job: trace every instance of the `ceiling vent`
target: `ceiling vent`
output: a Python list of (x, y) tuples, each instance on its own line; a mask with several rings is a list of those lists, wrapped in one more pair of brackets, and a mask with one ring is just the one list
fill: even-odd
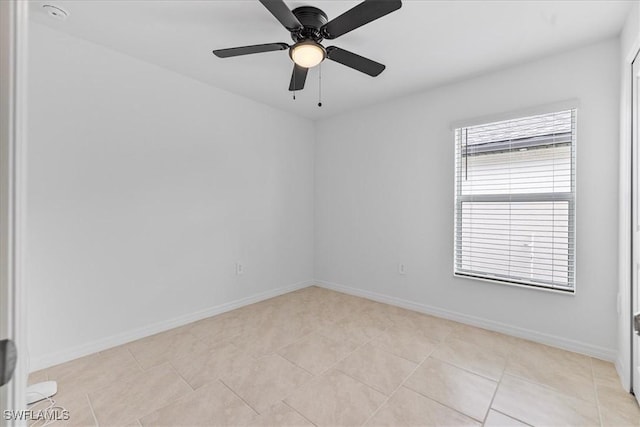
[(51, 5), (43, 5), (43, 9), (46, 14), (51, 17), (58, 20), (63, 20), (67, 19), (68, 15), (69, 15), (68, 12), (61, 8), (57, 6)]

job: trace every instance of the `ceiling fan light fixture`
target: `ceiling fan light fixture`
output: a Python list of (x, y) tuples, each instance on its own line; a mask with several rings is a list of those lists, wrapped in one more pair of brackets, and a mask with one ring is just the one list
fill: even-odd
[(305, 40), (295, 44), (295, 45), (291, 47), (289, 54), (294, 63), (303, 68), (311, 68), (321, 63), (326, 57), (326, 51), (324, 47), (312, 40)]
[(301, 6), (291, 10), (283, 0), (258, 0), (262, 5), (271, 13), (290, 34), (295, 44), (292, 46), (285, 42), (260, 44), (213, 50), (213, 54), (220, 58), (225, 58), (276, 51), (286, 50), (294, 64), (288, 91), (300, 91), (304, 88), (309, 68), (315, 67), (327, 59), (373, 77), (378, 76), (386, 67), (382, 64), (335, 46), (328, 46), (326, 49), (319, 43), (324, 40), (333, 40), (399, 9), (402, 5), (402, 0), (364, 0), (331, 21), (322, 10), (312, 6)]

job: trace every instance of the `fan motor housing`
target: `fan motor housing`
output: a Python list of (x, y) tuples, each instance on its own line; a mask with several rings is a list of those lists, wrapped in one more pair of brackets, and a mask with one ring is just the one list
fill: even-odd
[(300, 22), (304, 28), (291, 33), (292, 39), (297, 42), (302, 40), (309, 39), (319, 42), (323, 39), (320, 28), (328, 22), (328, 17), (321, 9), (310, 6), (303, 6), (292, 10), (292, 12)]

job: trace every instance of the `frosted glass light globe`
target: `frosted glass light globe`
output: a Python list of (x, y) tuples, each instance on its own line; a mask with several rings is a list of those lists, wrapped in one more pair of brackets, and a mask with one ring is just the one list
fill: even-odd
[(291, 48), (290, 55), (291, 59), (299, 66), (305, 68), (311, 68), (321, 63), (325, 59), (326, 55), (325, 49), (320, 45), (312, 41), (304, 41), (296, 44)]

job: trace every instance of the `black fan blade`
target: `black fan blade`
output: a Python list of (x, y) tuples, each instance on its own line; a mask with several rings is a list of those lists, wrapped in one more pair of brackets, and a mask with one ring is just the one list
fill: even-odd
[(268, 44), (253, 45), (240, 47), (214, 50), (213, 52), (217, 57), (224, 58), (258, 53), (282, 50), (288, 49), (289, 45), (285, 43), (272, 43)]
[(304, 87), (308, 69), (300, 66), (294, 63), (294, 68), (293, 70), (289, 88), (289, 91), (298, 91), (303, 89)]
[(364, 73), (374, 77), (378, 76), (385, 69), (385, 65), (379, 63), (369, 59), (345, 50), (332, 46), (326, 48), (327, 54), (327, 58)]
[(322, 27), (323, 32), (326, 39), (334, 39), (340, 36), (399, 9), (402, 5), (401, 0), (366, 0), (339, 16), (329, 22)]
[(284, 2), (283, 0), (259, 0), (271, 13), (287, 30), (292, 31), (298, 30), (303, 28), (302, 24), (299, 21)]

